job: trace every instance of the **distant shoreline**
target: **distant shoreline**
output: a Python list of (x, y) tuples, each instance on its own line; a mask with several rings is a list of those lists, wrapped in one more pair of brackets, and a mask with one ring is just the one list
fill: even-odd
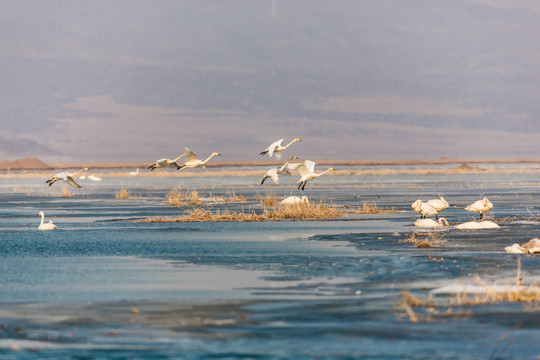
[[(314, 160), (318, 165), (349, 166), (393, 166), (416, 165), (434, 165), (457, 164), (477, 164), (482, 163), (486, 164), (535, 163), (540, 163), (540, 158), (519, 158), (497, 159), (471, 159), (449, 158), (441, 158), (437, 159), (421, 159), (397, 160)], [(14, 161), (8, 161), (0, 162), (0, 171), (19, 170), (43, 170), (66, 169), (74, 169), (86, 167), (94, 169), (134, 169), (138, 168), (143, 169), (147, 168), (151, 162), (75, 162), (53, 163), (48, 164), (35, 158), (29, 159), (22, 159)], [(232, 167), (246, 167), (269, 166), (281, 164), (286, 160), (255, 160), (239, 161), (216, 160), (207, 164), (207, 168)]]

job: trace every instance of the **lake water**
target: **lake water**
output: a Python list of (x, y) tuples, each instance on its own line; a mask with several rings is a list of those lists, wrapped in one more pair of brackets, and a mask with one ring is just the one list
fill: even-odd
[[(62, 197), (63, 182), (50, 188), (43, 183), (50, 173), (43, 173), (43, 178), (0, 178), (0, 359), (427, 359), (536, 359), (540, 354), (540, 304), (501, 303), (451, 308), (452, 313), (415, 308), (421, 320), (413, 323), (400, 304), (403, 290), (425, 299), (434, 289), (449, 285), (475, 284), (475, 274), (487, 284), (514, 284), (518, 256), (504, 253), (504, 247), (540, 236), (540, 222), (530, 216), (540, 214), (540, 179), (538, 174), (497, 174), (325, 176), (308, 183), (305, 193), (313, 203), (320, 200), (339, 207), (356, 207), (374, 201), (380, 208), (395, 208), (394, 214), (356, 215), (325, 221), (138, 223), (150, 216), (181, 216), (187, 207), (168, 206), (165, 198), (171, 189), (196, 190), (203, 199), (233, 193), (247, 197), (246, 203), (204, 203), (203, 208), (261, 211), (259, 197), (271, 193), (280, 198), (301, 193), (295, 187), (296, 177), (281, 177), (281, 185), (259, 185), (260, 177), (241, 176), (161, 177), (107, 177), (106, 171), (101, 182), (78, 180), (83, 189), (69, 189), (74, 197)], [(445, 246), (420, 248), (402, 241), (418, 230), (412, 224), (418, 216), (409, 206), (414, 200), (435, 198), (442, 193), (452, 206), (440, 214), (453, 225), (479, 217), (462, 208), (486, 195), (495, 205), (489, 215), (502, 226), (499, 230), (463, 231), (449, 228), (441, 231)], [(540, 256), (522, 256), (522, 275), (527, 284), (540, 281)], [(59, 227), (54, 231), (37, 231), (40, 210)], [(114, 194), (123, 187), (139, 198), (117, 200)]]

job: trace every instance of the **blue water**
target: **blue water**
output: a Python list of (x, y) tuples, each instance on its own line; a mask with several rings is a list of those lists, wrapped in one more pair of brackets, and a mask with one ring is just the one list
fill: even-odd
[[(304, 193), (313, 201), (322, 200), (336, 206), (360, 207), (365, 200), (398, 210), (396, 214), (356, 215), (329, 221), (280, 221), (249, 223), (138, 223), (150, 216), (179, 216), (188, 208), (167, 206), (165, 196), (172, 189), (197, 189), (200, 197), (219, 196), (232, 191), (249, 199), (245, 203), (203, 204), (203, 208), (262, 211), (258, 197), (271, 193), (281, 198), (296, 193), (293, 177), (283, 177), (281, 185), (258, 186), (259, 177), (104, 177), (100, 183), (81, 180), (82, 189), (69, 189), (75, 197), (62, 197), (62, 184), (49, 188), (43, 184), (44, 178), (0, 178), (0, 359), (377, 359), (536, 359), (540, 354), (540, 304), (498, 304), (453, 308), (454, 315), (430, 314), (428, 309), (415, 309), (422, 318), (414, 324), (399, 305), (403, 289), (423, 298), (437, 287), (454, 283), (473, 283), (477, 274), (487, 283), (513, 283), (517, 256), (504, 253), (504, 247), (539, 236), (539, 221), (517, 222), (540, 212), (540, 201), (537, 174), (499, 174), (334, 176), (322, 177), (309, 184)], [(476, 215), (462, 211), (464, 206), (487, 195), (495, 205), (490, 215), (500, 223), (501, 230), (465, 231), (444, 229), (444, 247), (418, 248), (402, 241), (417, 230), (411, 225), (417, 216), (409, 206), (415, 200), (433, 198), (443, 193), (452, 206), (441, 214), (452, 224), (470, 220)], [(531, 282), (540, 280), (540, 257), (521, 256), (523, 277)], [(54, 231), (37, 231), (40, 209), (59, 227)], [(120, 200), (113, 195), (123, 186), (140, 198)]]

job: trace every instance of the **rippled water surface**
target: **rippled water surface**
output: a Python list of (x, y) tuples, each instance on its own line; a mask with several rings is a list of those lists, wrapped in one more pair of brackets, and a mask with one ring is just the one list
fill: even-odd
[[(0, 178), (0, 359), (346, 359), (355, 358), (404, 359), (536, 359), (540, 354), (540, 304), (502, 303), (455, 307), (413, 308), (419, 320), (413, 323), (402, 304), (402, 290), (424, 299), (440, 286), (474, 284), (476, 274), (484, 284), (514, 284), (518, 256), (504, 253), (504, 247), (540, 236), (540, 181), (537, 174), (496, 174), (325, 176), (307, 185), (305, 193), (314, 203), (320, 200), (343, 209), (361, 206), (365, 202), (376, 202), (379, 207), (396, 209), (393, 214), (353, 215), (338, 219), (321, 221), (146, 223), (138, 222), (152, 216), (174, 217), (182, 215), (187, 208), (168, 206), (165, 198), (171, 189), (197, 190), (202, 199), (234, 193), (248, 198), (243, 203), (206, 203), (199, 206), (213, 210), (262, 211), (258, 198), (270, 192), (280, 198), (301, 193), (295, 190), (296, 177), (282, 177), (282, 184), (259, 186), (260, 177), (241, 176), (161, 177), (104, 177), (102, 182), (79, 180), (83, 189), (69, 189), (74, 197), (62, 197), (63, 183), (48, 187), (44, 183), (48, 173), (42, 177)], [(487, 195), (495, 206), (489, 214), (502, 227), (498, 230), (463, 231), (447, 228), (435, 234), (444, 244), (421, 249), (403, 241), (419, 230), (411, 226), (418, 215), (409, 207), (413, 200), (434, 198), (444, 194), (452, 206), (441, 213), (453, 226), (478, 216), (464, 211), (462, 207)], [(521, 274), (527, 284), (540, 281), (540, 257), (521, 256)], [(37, 231), (40, 210), (59, 227), (54, 231)], [(137, 198), (117, 199), (115, 194), (122, 186)]]

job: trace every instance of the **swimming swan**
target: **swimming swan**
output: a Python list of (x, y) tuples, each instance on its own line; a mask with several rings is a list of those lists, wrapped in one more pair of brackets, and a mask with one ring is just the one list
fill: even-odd
[(279, 184), (279, 179), (278, 174), (280, 174), (283, 172), (288, 173), (290, 176), (290, 172), (287, 170), (285, 168), (291, 160), (297, 159), (297, 156), (293, 156), (279, 168), (272, 168), (267, 171), (262, 179), (261, 184), (262, 186), (266, 179), (270, 177), (273, 181), (275, 184)]
[(501, 227), (495, 223), (491, 221), (472, 221), (463, 223), (455, 226), (457, 229), (466, 230), (487, 229), (498, 229)]
[(306, 196), (302, 196), (301, 198), (297, 196), (289, 196), (281, 201), (281, 204), (285, 205), (289, 205), (301, 203), (306, 204), (311, 204)]
[(480, 219), (481, 221), (484, 217), (484, 213), (492, 209), (493, 208), (493, 204), (485, 197), (481, 200), (479, 200), (465, 207), (466, 212), (467, 211), (480, 213)]
[(315, 162), (306, 159), (303, 163), (293, 164), (289, 164), (288, 168), (292, 170), (298, 170), (300, 174), (301, 178), (297, 183), (298, 185), (298, 189), (303, 191), (308, 181), (326, 174), (327, 173), (336, 169), (330, 168), (320, 173), (314, 173)]
[(48, 183), (51, 187), (56, 181), (60, 180), (64, 181), (70, 185), (76, 188), (81, 188), (81, 186), (76, 183), (73, 178), (75, 176), (81, 172), (86, 171), (88, 171), (88, 168), (84, 168), (74, 173), (73, 174), (66, 171), (61, 172), (53, 176), (45, 182)]
[(280, 139), (274, 142), (268, 146), (265, 150), (260, 153), (260, 155), (264, 155), (268, 153), (269, 157), (272, 157), (273, 152), (279, 152), (285, 150), (295, 142), (298, 142), (302, 140), (298, 138), (295, 138), (295, 139), (285, 146), (281, 146), (281, 144), (284, 140), (285, 139)]
[(197, 167), (202, 166), (204, 167), (207, 162), (213, 157), (216, 156), (220, 156), (221, 154), (217, 152), (212, 153), (206, 160), (202, 161), (197, 158), (195, 154), (191, 150), (186, 147), (185, 150), (184, 154), (186, 158), (186, 163), (177, 168), (179, 169), (177, 170), (181, 170), (185, 168), (193, 168)]
[(515, 243), (511, 246), (509, 246), (505, 247), (505, 251), (508, 253), (519, 254), (529, 254), (540, 253), (540, 238), (535, 238), (530, 240), (526, 243), (520, 244)]
[(426, 204), (430, 205), (438, 212), (439, 212), (447, 208), (448, 208), (449, 204), (442, 195), (441, 197), (440, 195), (440, 199), (432, 199), (427, 201)]
[[(154, 169), (172, 165), (176, 166), (177, 170), (181, 167), (175, 162), (178, 160), (184, 156), (185, 156), (185, 153), (172, 160), (165, 158), (159, 159), (147, 168), (151, 170), (149, 171), (153, 171)], [(130, 173), (130, 175), (137, 175), (138, 173), (138, 168), (136, 174)]]
[(421, 215), (421, 219), (425, 219), (426, 215), (427, 216), (435, 215), (437, 220), (438, 218), (438, 213), (436, 209), (433, 206), (426, 203), (422, 202), (422, 200), (417, 200), (411, 204), (412, 209), (416, 212)]
[(446, 219), (441, 217), (437, 221), (430, 219), (417, 219), (414, 223), (414, 225), (418, 227), (431, 228), (438, 227), (449, 226), (449, 224)]
[(38, 228), (40, 230), (53, 230), (57, 228), (57, 226), (53, 224), (51, 220), (49, 220), (49, 223), (44, 223), (44, 213), (45, 212), (41, 211), (37, 214), (41, 216), (41, 222)]

